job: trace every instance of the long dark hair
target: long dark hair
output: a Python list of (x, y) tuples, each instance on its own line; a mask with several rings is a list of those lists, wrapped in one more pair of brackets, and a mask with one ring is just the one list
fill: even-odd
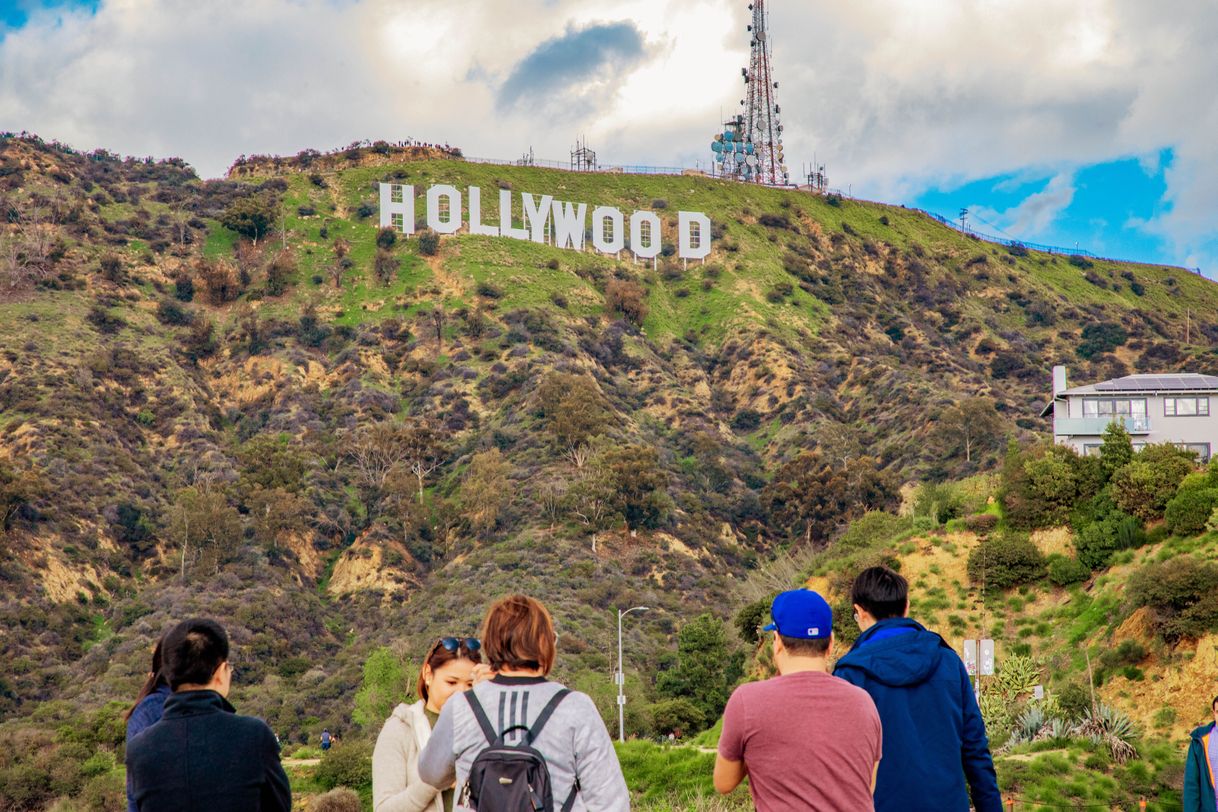
[(159, 685), (169, 685), (163, 673), (162, 660), (162, 639), (158, 639), (153, 651), (151, 669), (149, 674), (132, 705), (124, 714), (124, 721), (128, 720), (140, 703), (151, 694), (155, 692)]

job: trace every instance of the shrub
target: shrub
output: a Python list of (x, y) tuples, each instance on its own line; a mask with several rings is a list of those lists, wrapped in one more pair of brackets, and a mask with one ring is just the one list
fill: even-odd
[(984, 584), (987, 588), (1004, 589), (1039, 579), (1045, 575), (1045, 562), (1040, 552), (1025, 535), (1009, 533), (982, 541), (969, 555), (967, 566), (969, 578), (973, 583)]
[(1218, 489), (1211, 488), (1197, 489), (1187, 489), (1181, 488), (1180, 492), (1168, 502), (1165, 511), (1166, 528), (1171, 533), (1181, 536), (1197, 535), (1205, 530), (1208, 521), (1218, 503)]
[(646, 302), (646, 291), (636, 282), (613, 279), (609, 282), (605, 294), (605, 310), (611, 315), (620, 314), (635, 324), (641, 326), (648, 313), (648, 308)]
[(184, 273), (181, 273), (174, 278), (174, 297), (180, 301), (185, 302), (189, 302), (193, 300), (194, 296), (194, 284), (192, 279)]
[(761, 424), (762, 416), (759, 412), (749, 409), (744, 409), (737, 413), (732, 420), (732, 428), (737, 431), (744, 432), (750, 432), (756, 430)]
[(1145, 543), (1146, 536), (1139, 519), (1119, 511), (1114, 511), (1083, 527), (1075, 538), (1075, 545), (1079, 561), (1088, 568), (1093, 569), (1105, 566), (1115, 551), (1136, 548)]
[(364, 201), (357, 207), (356, 214), (359, 219), (365, 219), (376, 213), (376, 208), (371, 203)]
[(387, 227), (383, 227), (378, 230), (376, 238), (376, 243), (378, 247), (386, 250), (390, 249), (396, 244), (397, 238), (397, 233), (393, 228)]
[(1212, 599), (1218, 584), (1218, 565), (1185, 554), (1160, 563), (1149, 564), (1133, 574), (1128, 582), (1128, 591), (1133, 605), (1148, 607), (1154, 612), (1156, 629), (1168, 643), (1173, 643), (1184, 638), (1195, 638), (1218, 628), (1218, 603)]
[(1136, 455), (1132, 462), (1115, 472), (1112, 478), (1113, 496), (1116, 503), (1122, 510), (1146, 521), (1162, 518), (1168, 501), (1175, 495), (1181, 482), (1194, 469), (1190, 455), (1169, 444), (1146, 447)]
[(345, 787), (339, 787), (314, 798), (309, 805), (310, 812), (358, 812), (362, 809), (359, 794), (353, 790)]
[(935, 520), (936, 526), (959, 517), (963, 508), (963, 497), (957, 489), (947, 484), (931, 483), (924, 483), (918, 489), (914, 498), (913, 510), (915, 516), (928, 516)]
[(497, 299), (503, 297), (503, 290), (488, 281), (478, 282), (476, 289), (477, 295), (488, 298)]
[(966, 529), (978, 535), (987, 535), (995, 529), (999, 521), (999, 517), (993, 514), (982, 513), (968, 516), (964, 520)]
[(295, 260), (291, 253), (285, 251), (277, 254), (267, 268), (266, 291), (267, 295), (274, 297), (280, 296), (285, 292), (298, 271)]
[(269, 192), (259, 192), (238, 199), (228, 206), (219, 219), (223, 226), (255, 242), (267, 234), (275, 222), (278, 205), (276, 198)]
[(314, 207), (306, 205), (302, 205), (297, 208), (297, 212), (299, 216), (304, 217), (312, 216), (316, 214), (316, 211)]
[(1016, 257), (1027, 257), (1029, 252), (1026, 246), (1018, 242), (1012, 242), (1007, 248), (1009, 255)]
[(190, 310), (174, 299), (164, 299), (159, 302), (156, 315), (161, 324), (172, 326), (188, 325), (193, 319), (193, 315)]
[(1113, 322), (1095, 322), (1085, 325), (1082, 331), (1082, 340), (1075, 352), (1082, 358), (1088, 359), (1100, 354), (1109, 352), (1123, 345), (1128, 339), (1128, 332), (1120, 325)]
[(104, 254), (99, 261), (99, 267), (104, 278), (116, 284), (121, 284), (126, 281), (126, 276), (124, 267), (121, 258), (114, 254)]
[(351, 741), (332, 748), (324, 754), (315, 772), (315, 781), (328, 791), (340, 786), (358, 790), (371, 787), (371, 744), (360, 741)]
[(1078, 559), (1060, 554), (1054, 554), (1048, 557), (1047, 566), (1047, 575), (1050, 582), (1057, 586), (1066, 586), (1086, 580), (1090, 575), (1090, 569)]
[(419, 253), (425, 256), (434, 256), (438, 253), (440, 242), (440, 238), (439, 234), (429, 229), (420, 232), (418, 239), (418, 247)]

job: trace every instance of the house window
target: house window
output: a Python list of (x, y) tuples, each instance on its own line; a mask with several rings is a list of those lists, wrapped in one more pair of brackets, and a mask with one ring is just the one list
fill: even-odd
[(403, 185), (397, 184), (390, 184), (390, 198), (392, 203), (404, 203), (404, 189)]
[(1083, 414), (1085, 418), (1124, 417), (1145, 418), (1147, 414), (1147, 403), (1145, 399), (1108, 399), (1088, 398), (1083, 400)]
[(1088, 457), (1095, 456), (1099, 456), (1101, 451), (1102, 445), (1100, 444), (1094, 444), (1088, 443), (1083, 445), (1083, 456)]
[(1164, 398), (1164, 412), (1166, 416), (1209, 416), (1209, 397), (1189, 397), (1187, 398)]
[(391, 223), (393, 228), (399, 231), (404, 230), (404, 216), (399, 213), (393, 213), (391, 216)]
[(1211, 447), (1209, 443), (1180, 443), (1176, 446), (1185, 451), (1196, 453), (1200, 462), (1205, 463), (1209, 461), (1211, 454)]

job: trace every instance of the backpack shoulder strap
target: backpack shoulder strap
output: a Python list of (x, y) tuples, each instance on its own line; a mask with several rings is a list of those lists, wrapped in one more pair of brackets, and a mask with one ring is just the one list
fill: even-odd
[(560, 812), (571, 812), (577, 797), (580, 791), (580, 785), (577, 777), (568, 796), (562, 806)]
[(528, 740), (531, 745), (536, 740), (554, 712), (563, 699), (572, 692), (568, 689), (564, 688), (558, 691), (544, 707), (531, 727), (528, 734)]
[(494, 744), (498, 738), (498, 734), (487, 716), (483, 707), (475, 695), (475, 693), (472, 689), (464, 692), (465, 697), (474, 715), (488, 742)]

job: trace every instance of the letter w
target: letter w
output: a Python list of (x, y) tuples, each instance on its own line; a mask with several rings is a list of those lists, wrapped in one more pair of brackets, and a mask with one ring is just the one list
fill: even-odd
[(578, 250), (582, 250), (584, 245), (586, 226), (587, 204), (582, 203), (578, 204), (564, 203), (560, 201), (553, 201), (553, 214), (556, 234), (555, 245), (561, 248), (569, 247)]

